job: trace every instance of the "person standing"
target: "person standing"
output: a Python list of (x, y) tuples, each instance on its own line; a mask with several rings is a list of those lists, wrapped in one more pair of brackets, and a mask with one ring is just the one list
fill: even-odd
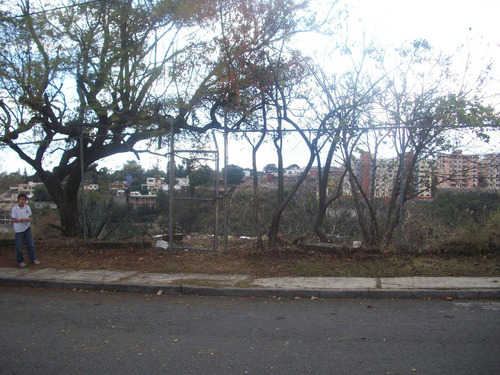
[(24, 261), (23, 250), (25, 244), (26, 246), (29, 259), (32, 264), (37, 265), (41, 263), (36, 258), (36, 252), (30, 224), (32, 213), (30, 206), (26, 204), (27, 198), (27, 194), (22, 193), (17, 196), (18, 204), (14, 206), (11, 213), (11, 217), (13, 220), (13, 226), (15, 233), (15, 240), (16, 260), (19, 267), (25, 267), (26, 265)]

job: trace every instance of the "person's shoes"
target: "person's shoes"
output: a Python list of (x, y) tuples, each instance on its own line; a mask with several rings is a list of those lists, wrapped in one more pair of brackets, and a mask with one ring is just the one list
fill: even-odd
[(41, 263), (37, 260), (35, 260), (31, 262), (33, 265), (38, 265)]
[(17, 264), (19, 265), (17, 266), (21, 267), (21, 268), (26, 266), (27, 265), (23, 262)]

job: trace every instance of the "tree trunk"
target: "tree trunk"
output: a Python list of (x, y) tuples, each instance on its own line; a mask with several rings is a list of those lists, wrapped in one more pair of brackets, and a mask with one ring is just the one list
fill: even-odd
[(282, 211), (276, 210), (273, 214), (271, 222), (269, 228), (268, 233), (269, 239), (268, 239), (270, 247), (272, 248), (276, 248), (278, 241), (279, 226), (280, 224)]
[(78, 194), (80, 186), (80, 177), (79, 168), (75, 167), (70, 176), (65, 180), (65, 184), (52, 174), (39, 173), (40, 178), (44, 184), (49, 194), (57, 206), (60, 218), (61, 226), (61, 235), (64, 237), (77, 237), (81, 236), (81, 226), (79, 218), (78, 203)]
[(268, 234), (268, 242), (271, 248), (275, 248), (277, 246), (278, 240), (279, 227), (281, 219), (281, 216), (285, 207), (284, 200), (284, 189), (283, 166), (283, 160), (281, 144), (281, 132), (279, 139), (274, 141), (277, 152), (278, 160), (278, 180), (277, 205), (273, 213), (271, 223), (269, 227)]
[(329, 238), (325, 232), (323, 222), (324, 224), (324, 219), (326, 211), (326, 207), (323, 205), (318, 205), (318, 210), (315, 222), (314, 227), (315, 232), (321, 242), (329, 242)]
[(342, 185), (345, 172), (342, 176), (337, 187), (335, 196), (327, 200), (328, 184), (334, 152), (337, 150), (338, 142), (334, 140), (340, 135), (342, 129), (338, 127), (329, 148), (325, 164), (322, 170), (318, 151), (318, 158), (317, 156), (318, 164), (318, 180), (319, 198), (316, 218), (314, 228), (315, 232), (318, 236), (321, 242), (328, 242), (329, 240), (324, 229), (324, 220), (328, 206), (330, 206), (332, 202), (340, 197), (342, 189)]
[(320, 156), (317, 157), (318, 163), (318, 176), (317, 174), (318, 182), (318, 191), (319, 195), (316, 218), (314, 226), (314, 230), (316, 234), (321, 242), (328, 242), (328, 238), (324, 229), (324, 219), (327, 207), (326, 204), (326, 197), (327, 191), (329, 171), (329, 162), (331, 158), (333, 151), (331, 145), (324, 170), (321, 167)]
[(254, 148), (252, 153), (253, 181), (254, 202), (253, 203), (253, 216), (254, 232), (257, 239), (257, 243), (259, 250), (262, 250), (264, 246), (263, 245), (262, 234), (260, 229), (259, 220), (259, 188), (257, 171), (256, 156), (256, 149)]
[(81, 228), (80, 224), (78, 208), (77, 199), (63, 200), (62, 204), (58, 206), (61, 221), (62, 235), (64, 237), (81, 237)]
[(259, 217), (259, 186), (257, 170), (257, 152), (263, 142), (266, 135), (267, 125), (267, 116), (265, 98), (264, 94), (262, 92), (261, 99), (262, 108), (263, 126), (263, 130), (261, 135), (256, 145), (252, 147), (252, 157), (253, 179), (253, 189), (254, 193), (253, 212), (253, 219), (255, 235), (257, 238), (257, 245), (260, 251), (264, 248), (262, 232), (260, 228)]

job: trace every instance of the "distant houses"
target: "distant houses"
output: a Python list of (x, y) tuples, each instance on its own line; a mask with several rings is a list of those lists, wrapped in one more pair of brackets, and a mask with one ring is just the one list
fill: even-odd
[[(464, 190), (478, 189), (485, 190), (500, 190), (500, 153), (481, 155), (465, 155), (460, 150), (449, 154), (439, 153), (436, 160), (421, 160), (416, 164), (412, 181), (412, 188), (417, 199), (432, 199), (435, 188), (441, 189)], [(398, 160), (394, 158), (384, 159), (377, 159), (375, 165), (369, 153), (363, 153), (356, 161), (353, 168), (363, 191), (369, 196), (380, 198), (388, 197), (391, 193), (392, 186), (397, 176)], [(141, 186), (141, 191), (130, 191), (131, 183), (124, 181), (116, 181), (109, 184), (109, 190), (112, 195), (135, 207), (143, 205), (155, 207), (157, 194), (162, 191), (168, 194), (169, 186), (164, 178), (150, 177)], [(16, 201), (18, 194), (23, 193), (31, 198), (37, 186), (44, 186), (41, 182), (29, 182), (10, 187), (9, 191), (0, 196), (0, 201), (5, 203)], [(191, 189), (189, 177), (175, 178), (174, 190), (176, 194), (190, 195), (195, 191), (213, 191), (213, 187), (207, 188)], [(291, 187), (305, 172), (303, 168), (294, 165), (283, 171), (284, 187)], [(317, 194), (318, 184), (318, 167), (312, 167), (308, 172), (303, 186), (313, 194)], [(342, 167), (330, 167), (328, 189), (335, 189), (344, 171)], [(265, 173), (259, 172), (259, 184), (273, 186), (277, 184), (278, 173)], [(343, 189), (344, 195), (351, 195), (350, 180), (346, 177), (343, 182)], [(244, 184), (252, 184), (251, 170), (246, 168)], [(99, 189), (99, 184), (85, 184), (84, 189), (88, 191), (94, 191)], [(221, 182), (218, 189), (224, 189)]]
[(11, 186), (9, 191), (10, 199), (15, 202), (17, 199), (18, 194), (25, 193), (30, 199), (33, 195), (34, 191), (37, 186), (43, 186), (43, 183), (34, 182), (30, 181), (31, 182), (19, 184), (16, 186)]
[[(128, 202), (131, 206), (136, 207), (144, 205), (151, 207), (156, 207), (157, 201), (157, 194), (161, 191), (168, 193), (170, 189), (169, 184), (166, 183), (164, 178), (151, 177), (146, 179), (146, 183), (141, 185), (141, 191), (147, 191), (147, 194), (142, 194), (137, 191), (131, 191), (128, 197)], [(173, 186), (175, 193), (189, 192), (190, 187), (189, 176), (175, 179), (175, 184)]]

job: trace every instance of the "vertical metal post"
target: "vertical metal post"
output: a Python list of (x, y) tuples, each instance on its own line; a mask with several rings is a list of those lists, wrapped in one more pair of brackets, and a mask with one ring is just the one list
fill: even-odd
[(85, 188), (84, 183), (84, 157), (83, 142), (83, 138), (81, 135), (79, 139), (80, 143), (80, 156), (81, 178), (81, 205), (82, 215), (83, 235), (83, 239), (86, 240), (87, 238), (86, 214), (85, 205), (85, 197), (84, 192)]
[(224, 172), (223, 176), (224, 180), (224, 194), (223, 203), (224, 217), (223, 232), (224, 230), (223, 237), (223, 253), (226, 254), (227, 244), (227, 203), (228, 193), (227, 178), (228, 156), (228, 139), (227, 116), (227, 105), (224, 109)]
[(175, 168), (175, 162), (174, 157), (175, 159), (174, 144), (175, 146), (174, 137), (174, 127), (175, 126), (171, 125), (170, 140), (170, 149), (169, 172), (169, 251), (172, 252), (173, 250), (174, 225), (173, 221), (174, 219), (174, 186), (175, 178), (174, 180)]
[(403, 221), (403, 208), (405, 196), (405, 168), (406, 158), (405, 152), (406, 148), (405, 141), (405, 128), (403, 128), (402, 141), (401, 164), (400, 187), (400, 199), (399, 210), (398, 233), (398, 254), (401, 255), (402, 253), (402, 239), (403, 233), (402, 229)]
[(215, 211), (214, 244), (214, 248), (217, 254), (219, 254), (219, 196), (219, 150), (217, 141), (214, 130), (212, 133), (214, 141), (215, 146), (217, 151), (215, 155), (216, 158), (215, 163), (215, 184), (214, 182), (215, 190)]

